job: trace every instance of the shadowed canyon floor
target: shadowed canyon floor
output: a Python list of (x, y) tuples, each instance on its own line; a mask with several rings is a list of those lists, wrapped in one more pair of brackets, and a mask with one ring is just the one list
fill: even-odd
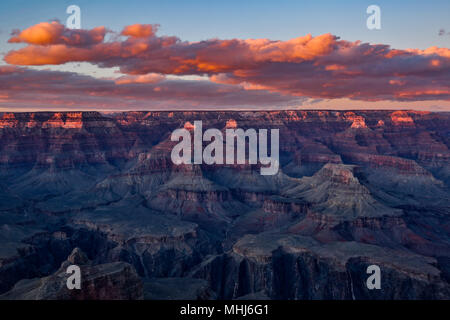
[[(450, 299), (450, 114), (407, 111), (332, 111), (181, 112), (134, 112), (116, 113), (78, 112), (0, 113), (0, 299)], [(275, 176), (261, 176), (259, 165), (174, 165), (169, 157), (175, 143), (170, 138), (172, 131), (202, 119), (203, 127), (224, 130), (228, 127), (280, 129), (280, 169)], [(65, 267), (75, 261), (80, 265), (84, 276), (81, 292), (69, 291), (65, 286)], [(381, 266), (382, 290), (368, 290), (366, 268), (373, 264)]]

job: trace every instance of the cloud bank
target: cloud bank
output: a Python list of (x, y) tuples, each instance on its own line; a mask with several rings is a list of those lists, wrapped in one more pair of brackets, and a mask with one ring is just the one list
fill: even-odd
[(262, 107), (285, 107), (291, 105), (298, 105), (302, 104), (302, 99), (297, 97), (264, 91), (249, 91), (240, 86), (213, 83), (209, 81), (189, 80), (168, 80), (160, 75), (126, 76), (115, 79), (101, 79), (76, 73), (45, 70), (34, 70), (26, 68), (13, 66), (0, 66), (0, 108), (30, 109), (59, 109), (82, 110), (94, 109), (113, 110), (180, 109), (207, 108), (251, 108), (255, 106)]
[[(233, 39), (229, 40), (213, 39), (196, 42), (183, 41), (175, 36), (157, 36), (158, 25), (138, 24), (128, 26), (109, 40), (105, 40), (105, 35), (109, 32), (104, 26), (88, 30), (69, 30), (58, 22), (38, 24), (22, 31), (16, 29), (9, 41), (13, 43), (24, 43), (26, 47), (9, 51), (3, 59), (9, 64), (22, 66), (57, 65), (73, 62), (87, 62), (103, 68), (118, 67), (125, 76), (113, 81), (89, 79), (97, 88), (92, 89), (93, 93), (110, 91), (110, 98), (114, 96), (151, 99), (169, 92), (173, 99), (180, 98), (192, 101), (202, 96), (208, 96), (212, 105), (238, 103), (239, 98), (245, 104), (270, 102), (287, 103), (301, 99), (347, 99), (363, 101), (398, 101), (413, 102), (431, 100), (450, 101), (450, 49), (434, 47), (423, 50), (414, 49), (398, 50), (386, 45), (344, 41), (331, 34), (324, 34), (315, 37), (308, 35), (285, 41), (277, 41), (266, 39)], [(184, 76), (206, 76), (208, 80), (185, 82), (165, 79), (167, 75)], [(55, 90), (52, 82), (44, 82), (50, 91)], [(41, 76), (52, 78), (56, 76), (47, 72)], [(20, 74), (29, 72), (19, 68), (15, 72)], [(77, 81), (75, 87), (69, 90), (80, 90)], [(75, 79), (76, 75), (59, 76)]]

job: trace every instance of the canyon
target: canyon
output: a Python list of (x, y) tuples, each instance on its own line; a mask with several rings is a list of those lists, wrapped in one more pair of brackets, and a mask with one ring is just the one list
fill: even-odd
[[(0, 112), (0, 299), (383, 299), (450, 299), (450, 113), (379, 110), (332, 111), (328, 110), (286, 110), (282, 111), (202, 111), (96, 112)], [(227, 128), (279, 130), (279, 168), (275, 175), (260, 175), (261, 163), (173, 164), (170, 154), (178, 141), (171, 141), (172, 131), (182, 128), (192, 131), (195, 120), (202, 121), (203, 129), (216, 128), (224, 133)], [(71, 292), (65, 288), (64, 267), (76, 261), (86, 276), (81, 292)], [(366, 267), (374, 264), (381, 268), (381, 290), (368, 290)]]

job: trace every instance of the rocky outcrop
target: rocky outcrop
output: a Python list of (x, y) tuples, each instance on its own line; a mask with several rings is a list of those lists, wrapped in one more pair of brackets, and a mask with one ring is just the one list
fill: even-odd
[[(55, 273), (48, 277), (22, 280), (17, 283), (12, 290), (0, 296), (0, 299), (11, 300), (89, 300), (116, 300), (143, 299), (143, 283), (132, 266), (124, 262), (120, 262), (97, 265), (92, 265), (85, 254), (76, 247), (67, 259)], [(81, 268), (81, 289), (68, 289), (67, 284), (67, 280), (70, 275), (66, 273), (68, 266), (75, 265)]]
[(312, 204), (311, 209), (326, 215), (332, 215), (344, 219), (351, 219), (362, 216), (400, 215), (401, 211), (390, 208), (384, 205), (373, 197), (368, 189), (360, 183), (358, 178), (354, 175), (352, 166), (337, 164), (326, 164), (323, 168), (311, 177), (302, 177), (295, 186), (286, 189), (283, 194), (286, 198), (301, 199)]
[(262, 207), (264, 211), (269, 213), (282, 215), (285, 214), (304, 214), (308, 212), (309, 205), (306, 202), (293, 200), (281, 197), (276, 197), (274, 196), (264, 200)]

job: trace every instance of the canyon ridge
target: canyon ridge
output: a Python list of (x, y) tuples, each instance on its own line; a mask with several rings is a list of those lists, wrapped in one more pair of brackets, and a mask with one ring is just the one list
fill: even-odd
[[(450, 299), (450, 114), (412, 111), (329, 111), (287, 110), (283, 111), (226, 111), (120, 112), (115, 113), (73, 112), (0, 113), (0, 299)], [(204, 129), (249, 128), (279, 129), (280, 168), (275, 175), (260, 175), (260, 164), (174, 165), (170, 157), (174, 144), (169, 137), (176, 128), (191, 128), (195, 120), (202, 120)], [(80, 292), (65, 288), (65, 267), (70, 264), (80, 265), (84, 278)], [(381, 290), (368, 290), (366, 268), (374, 264), (381, 267)]]

